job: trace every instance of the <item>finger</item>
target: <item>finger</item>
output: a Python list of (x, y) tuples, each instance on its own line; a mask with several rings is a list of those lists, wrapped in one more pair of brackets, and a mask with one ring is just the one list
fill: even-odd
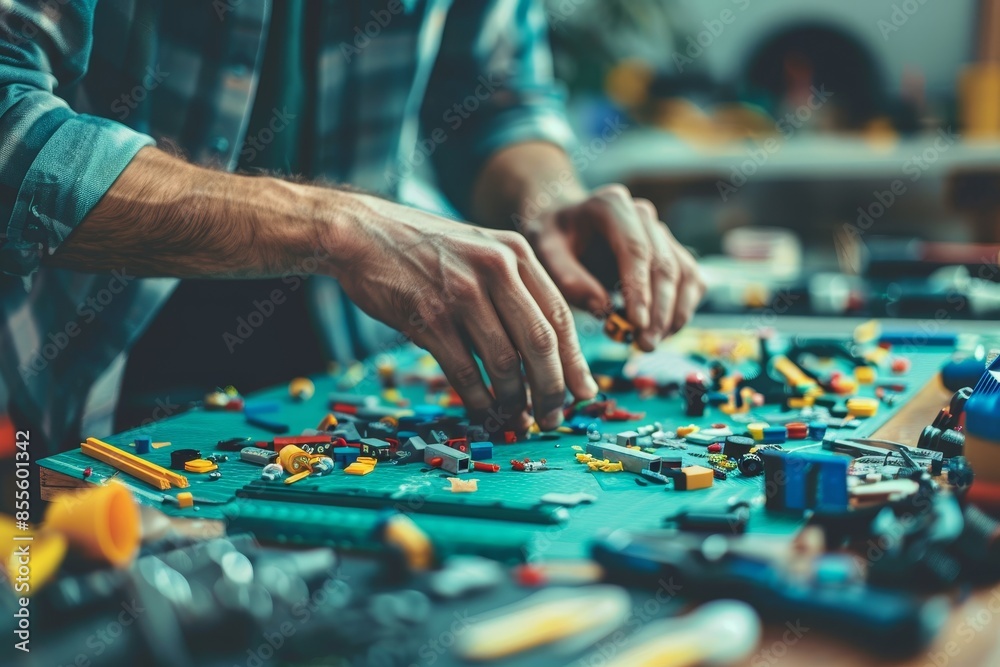
[(534, 255), (529, 245), (521, 238), (510, 238), (508, 243), (518, 257), (518, 268), (523, 282), (546, 318), (552, 326), (558, 340), (558, 352), (566, 385), (576, 400), (587, 400), (597, 395), (598, 388), (580, 347), (575, 324), (570, 308), (553, 281)]
[(671, 335), (685, 326), (693, 316), (706, 291), (706, 287), (700, 271), (697, 262), (691, 254), (673, 235), (669, 228), (664, 227), (665, 232), (678, 260), (679, 273), (676, 305), (670, 331)]
[(565, 384), (559, 352), (559, 341), (554, 329), (522, 281), (518, 271), (517, 260), (511, 251), (509, 263), (495, 274), (495, 279), (490, 281), (490, 294), (501, 321), (524, 362), (526, 373), (531, 390), (533, 411), (537, 422), (542, 430), (552, 430), (562, 423), (562, 408), (565, 398)]
[(687, 249), (677, 241), (668, 228), (664, 227), (668, 239), (675, 251), (680, 272), (680, 277), (677, 292), (677, 299), (670, 329), (670, 334), (675, 333), (685, 326), (693, 316), (705, 293), (706, 289), (696, 261)]
[(599, 228), (607, 240), (617, 260), (628, 319), (636, 328), (645, 329), (649, 324), (649, 305), (651, 300), (650, 275), (650, 240), (640, 219), (629, 191), (624, 186), (612, 185), (595, 191), (595, 197), (590, 201), (598, 205), (596, 218)]
[(671, 242), (665, 225), (658, 219), (655, 207), (647, 200), (638, 198), (635, 202), (636, 208), (650, 238), (652, 251), (650, 280), (652, 296), (650, 322), (649, 328), (639, 331), (638, 340), (640, 348), (650, 352), (668, 332), (672, 323), (679, 284), (678, 258)]
[(464, 326), (468, 337), (472, 343), (490, 379), (495, 400), (494, 406), (495, 412), (494, 420), (505, 430), (525, 431), (529, 425), (529, 418), (526, 410), (527, 398), (522, 376), (522, 366), (521, 359), (506, 332), (495, 310), (489, 302), (481, 302), (470, 310)]
[(611, 310), (610, 297), (600, 281), (584, 267), (570, 247), (565, 237), (561, 234), (548, 234), (538, 240), (536, 247), (539, 259), (556, 285), (569, 303), (587, 310), (596, 316), (603, 317)]
[(426, 332), (413, 340), (432, 354), (437, 361), (449, 382), (461, 398), (464, 406), (474, 420), (484, 419), (494, 402), (494, 398), (486, 386), (479, 367), (465, 342), (455, 329), (450, 327)]

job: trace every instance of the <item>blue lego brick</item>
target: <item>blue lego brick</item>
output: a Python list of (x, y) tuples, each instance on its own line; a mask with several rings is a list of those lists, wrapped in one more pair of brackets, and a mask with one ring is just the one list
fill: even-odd
[(358, 448), (350, 447), (337, 447), (333, 451), (335, 462), (344, 467), (356, 461), (360, 455), (360, 451)]
[(787, 428), (784, 426), (768, 426), (763, 429), (763, 437), (761, 442), (765, 444), (782, 444), (786, 442), (787, 438)]
[(470, 443), (470, 451), (473, 460), (484, 460), (491, 459), (493, 455), (493, 446), (492, 442), (487, 441), (485, 442), (474, 442)]

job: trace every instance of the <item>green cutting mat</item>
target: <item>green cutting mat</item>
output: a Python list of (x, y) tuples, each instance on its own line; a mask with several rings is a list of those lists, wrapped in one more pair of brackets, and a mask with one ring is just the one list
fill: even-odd
[[(586, 436), (562, 435), (556, 440), (537, 439), (510, 445), (495, 445), (492, 462), (502, 465), (500, 473), (471, 473), (479, 482), (479, 491), (471, 496), (474, 500), (536, 503), (543, 494), (585, 492), (597, 496), (597, 502), (569, 509), (570, 519), (562, 525), (549, 526), (415, 514), (411, 516), (444, 549), (486, 551), (503, 558), (541, 559), (584, 556), (589, 540), (603, 528), (649, 529), (660, 527), (663, 518), (683, 508), (721, 508), (731, 499), (753, 500), (762, 495), (762, 477), (746, 478), (735, 472), (709, 489), (687, 492), (656, 485), (630, 473), (594, 473), (575, 461), (573, 445), (586, 446)], [(261, 467), (238, 461), (238, 454), (229, 453), (230, 461), (220, 464), (221, 479), (210, 482), (207, 475), (187, 474), (194, 498), (227, 504), (203, 505), (183, 510), (161, 502), (164, 494), (122, 473), (116, 478), (129, 486), (141, 503), (157, 506), (169, 515), (208, 518), (228, 518), (233, 528), (250, 529), (269, 540), (294, 544), (319, 544), (374, 548), (371, 533), (380, 515), (375, 511), (235, 499), (236, 490), (259, 477)], [(242, 413), (195, 410), (125, 433), (102, 437), (106, 442), (128, 449), (135, 435), (149, 435), (155, 441), (169, 441), (172, 445), (151, 452), (146, 459), (168, 467), (171, 449), (194, 448), (208, 456), (220, 439), (246, 436), (269, 441), (274, 435), (245, 423)], [(396, 492), (405, 491), (440, 500), (452, 498), (446, 474), (420, 464), (394, 465), (381, 462), (373, 473), (360, 478), (337, 472), (305, 481), (325, 489), (358, 488)], [(634, 391), (610, 395), (624, 408), (647, 413), (644, 421), (600, 423), (604, 432), (614, 433), (657, 420), (670, 429), (690, 423), (733, 422), (710, 407), (702, 419), (685, 417), (681, 398), (640, 398)], [(249, 397), (249, 401), (272, 400), (280, 402), (280, 410), (267, 416), (290, 425), (290, 435), (315, 427), (326, 413), (328, 392), (338, 391), (339, 376), (315, 377), (316, 393), (309, 401), (293, 402), (282, 386)], [(907, 383), (895, 407), (881, 405), (878, 415), (848, 433), (860, 436), (872, 433), (932, 378), (952, 349), (926, 347), (907, 350), (912, 366), (907, 375), (881, 379)], [(93, 467), (92, 481), (100, 483), (115, 471), (75, 450), (44, 459), (39, 465), (78, 478), (86, 467)], [(750, 522), (751, 532), (788, 535), (801, 520), (772, 514), (755, 505)], [(406, 347), (393, 355), (400, 379), (411, 371), (428, 369), (422, 351)], [(380, 394), (377, 375), (370, 364), (350, 392), (360, 395)], [(547, 459), (549, 465), (563, 468), (532, 473), (511, 471), (510, 459)], [(704, 464), (704, 446), (690, 445), (684, 453), (684, 465)], [(415, 403), (427, 402), (425, 385), (401, 386), (403, 393)], [(588, 357), (604, 356), (610, 348), (603, 343), (588, 346)], [(814, 441), (789, 441), (784, 448), (819, 447)], [(778, 411), (774, 406), (758, 410), (761, 418)], [(859, 395), (874, 395), (872, 387), (863, 387)], [(743, 432), (743, 424), (732, 424), (734, 432)]]

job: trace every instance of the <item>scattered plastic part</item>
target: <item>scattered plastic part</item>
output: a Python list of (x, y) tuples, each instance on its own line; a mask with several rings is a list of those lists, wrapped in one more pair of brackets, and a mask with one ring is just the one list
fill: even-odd
[(288, 389), (290, 397), (296, 401), (306, 401), (312, 398), (315, 392), (315, 385), (309, 378), (299, 377), (290, 381)]
[(444, 489), (450, 491), (453, 493), (470, 493), (478, 491), (478, 478), (470, 478), (450, 477), (448, 479), (450, 486)]

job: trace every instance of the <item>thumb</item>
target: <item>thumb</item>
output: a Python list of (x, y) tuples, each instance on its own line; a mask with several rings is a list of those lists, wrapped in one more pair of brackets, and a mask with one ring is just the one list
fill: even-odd
[(566, 238), (560, 234), (548, 234), (539, 241), (536, 252), (540, 260), (563, 295), (570, 304), (587, 310), (601, 319), (611, 311), (610, 297), (598, 279), (585, 268), (575, 255)]

